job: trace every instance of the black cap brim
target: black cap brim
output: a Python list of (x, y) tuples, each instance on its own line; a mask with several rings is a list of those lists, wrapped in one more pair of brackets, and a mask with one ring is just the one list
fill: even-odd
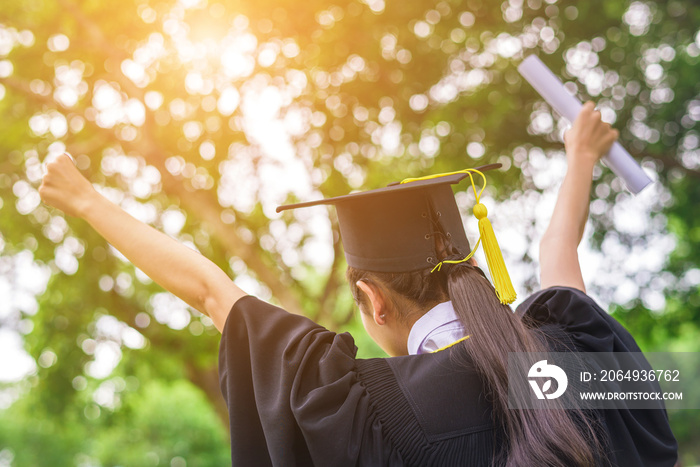
[[(417, 189), (434, 187), (443, 184), (457, 184), (469, 175), (465, 173), (456, 173), (458, 174), (447, 175), (439, 177), (415, 181), (402, 184), (399, 182), (392, 182), (385, 187), (331, 198), (280, 206), (275, 209), (277, 213), (287, 210), (319, 205), (336, 204), (344, 201), (355, 200), (359, 198), (375, 196), (394, 193), (398, 191), (407, 191)], [(483, 172), (500, 168), (503, 164), (497, 163), (495, 164), (490, 164), (474, 168), (476, 170)]]

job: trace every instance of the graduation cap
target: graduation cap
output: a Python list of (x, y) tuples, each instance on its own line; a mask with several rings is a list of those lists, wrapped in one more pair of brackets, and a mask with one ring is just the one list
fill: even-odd
[[(382, 188), (314, 201), (280, 206), (277, 211), (320, 205), (332, 205), (336, 207), (341, 238), (347, 262), (351, 267), (374, 272), (397, 273), (410, 272), (430, 267), (438, 271), (444, 263), (460, 263), (469, 259), (474, 252), (470, 247), (451, 186), (469, 177), (474, 188), (477, 203), (473, 212), (479, 220), (480, 236), (499, 298), (504, 303), (511, 303), (516, 298), (486, 214), (486, 208), (478, 202), (483, 189), (477, 194), (472, 175), (478, 174), (486, 180), (482, 172), (498, 168), (502, 164), (491, 164), (476, 168), (396, 182)], [(439, 261), (435, 235), (440, 235), (456, 254), (467, 257), (458, 261)], [(499, 289), (499, 284), (504, 271), (508, 283)], [(499, 262), (503, 266), (493, 266), (491, 262)]]

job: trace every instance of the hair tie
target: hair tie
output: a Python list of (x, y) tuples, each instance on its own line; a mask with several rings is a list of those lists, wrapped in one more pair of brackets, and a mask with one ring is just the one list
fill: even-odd
[(440, 261), (435, 267), (432, 271), (439, 271), (444, 273), (449, 274), (458, 267), (468, 267), (473, 268), (474, 266), (469, 262), (465, 260), (461, 254), (453, 254), (447, 256)]
[(474, 265), (469, 262), (454, 260), (450, 261), (451, 257), (446, 257), (443, 261), (447, 260), (451, 262), (442, 263), (440, 268), (435, 269), (439, 271), (448, 276), (455, 270), (460, 267), (465, 267), (470, 269), (474, 271), (480, 275), (484, 279), (488, 282), (488, 278), (482, 269), (478, 266)]

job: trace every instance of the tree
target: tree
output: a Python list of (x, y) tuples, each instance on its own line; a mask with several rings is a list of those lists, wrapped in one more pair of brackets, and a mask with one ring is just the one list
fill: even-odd
[[(29, 392), (41, 401), (45, 416), (64, 417), (79, 404), (92, 404), (75, 385), (97, 391), (113, 370), (145, 380), (186, 378), (204, 393), (222, 418), (226, 418), (216, 372), (216, 333), (209, 321), (163, 293), (84, 224), (40, 205), (37, 192), (44, 155), (70, 151), (78, 165), (101, 190), (133, 214), (196, 248), (230, 273), (246, 289), (334, 329), (359, 329), (342, 277), (345, 265), (333, 214), (321, 209), (275, 215), (276, 205), (382, 186), (392, 180), (498, 161), (507, 169), (492, 176), (488, 201), (516, 214), (521, 247), (507, 241), (503, 248), (510, 263), (520, 263), (521, 297), (536, 288), (535, 247), (542, 226), (534, 207), (557, 187), (539, 176), (561, 165), (560, 125), (515, 68), (521, 57), (535, 52), (581, 96), (595, 99), (608, 119), (615, 121), (630, 152), (659, 174), (658, 198), (649, 208), (647, 228), (637, 232), (619, 225), (616, 208), (632, 201), (607, 169), (598, 172), (592, 209), (593, 242), (604, 254), (633, 258), (661, 238), (666, 225), (677, 240), (669, 261), (628, 271), (609, 267), (615, 283), (596, 282), (592, 291), (608, 303), (617, 303), (622, 276), (645, 292), (618, 305), (616, 313), (649, 348), (662, 349), (699, 333), (697, 229), (691, 214), (697, 202), (699, 101), (696, 79), (700, 50), (696, 27), (700, 20), (690, 1), (525, 2), (441, 1), (390, 3), (379, 0), (329, 2), (218, 2), (201, 0), (109, 2), (64, 0), (6, 5), (0, 13), (0, 107), (2, 154), (0, 228), (4, 256), (30, 250), (36, 263), (49, 266), (52, 276), (35, 314), (17, 309), (6, 325), (23, 328), (28, 349), (40, 365)], [(459, 195), (458, 202), (468, 215), (470, 197)], [(364, 339), (366, 355), (378, 352)], [(663, 292), (666, 304), (653, 300)]]

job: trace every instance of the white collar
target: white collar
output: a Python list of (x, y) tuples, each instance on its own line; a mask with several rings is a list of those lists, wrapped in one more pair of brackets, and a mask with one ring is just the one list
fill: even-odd
[(451, 300), (438, 304), (417, 320), (410, 331), (407, 343), (407, 348), (410, 355), (426, 353), (430, 353), (453, 343), (467, 335), (465, 330), (455, 312)]

